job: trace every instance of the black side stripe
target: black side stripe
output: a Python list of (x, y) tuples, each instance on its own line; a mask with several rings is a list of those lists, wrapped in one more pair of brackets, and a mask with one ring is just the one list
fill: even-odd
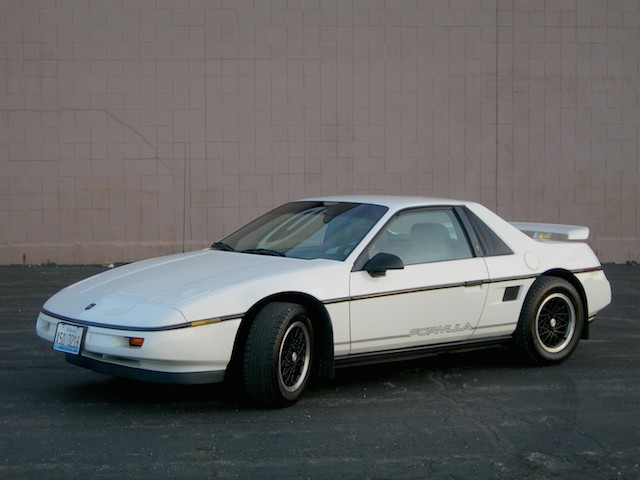
[[(355, 301), (406, 294), (419, 293), (437, 290), (441, 290), (453, 288), (478, 286), (486, 284), (488, 285), (493, 284), (534, 279), (542, 275), (538, 273), (534, 274), (508, 277), (504, 277), (493, 279), (479, 279), (479, 280), (437, 285), (426, 287), (421, 287), (408, 289), (387, 291), (364, 295), (347, 297), (327, 300), (323, 301), (324, 305), (336, 304), (344, 302)], [(602, 270), (602, 266), (590, 268), (581, 269), (570, 271), (574, 274), (584, 273), (598, 271)]]

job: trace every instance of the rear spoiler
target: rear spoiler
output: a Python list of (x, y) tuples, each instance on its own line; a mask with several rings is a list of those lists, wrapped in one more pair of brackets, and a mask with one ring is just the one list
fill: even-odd
[(585, 226), (553, 224), (522, 222), (510, 222), (513, 226), (537, 240), (568, 240), (583, 241), (588, 239), (589, 235), (589, 228)]

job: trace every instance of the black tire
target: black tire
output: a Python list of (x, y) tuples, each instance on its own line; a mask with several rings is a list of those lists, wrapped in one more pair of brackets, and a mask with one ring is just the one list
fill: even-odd
[(267, 305), (260, 310), (249, 329), (243, 356), (243, 375), (245, 390), (253, 404), (266, 407), (284, 407), (296, 402), (306, 387), (312, 368), (314, 341), (312, 324), (305, 308), (300, 305), (290, 303), (274, 302)]
[(573, 353), (580, 339), (584, 325), (584, 317), (583, 306), (580, 296), (574, 287), (566, 280), (556, 277), (541, 277), (533, 284), (526, 297), (514, 336), (514, 344), (519, 354), (527, 363), (535, 365), (555, 364), (564, 361)]

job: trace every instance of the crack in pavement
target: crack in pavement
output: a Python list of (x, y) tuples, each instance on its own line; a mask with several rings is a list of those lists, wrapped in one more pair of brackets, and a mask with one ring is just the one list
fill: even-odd
[(447, 401), (461, 417), (467, 420), (471, 423), (481, 432), (482, 432), (494, 449), (513, 459), (513, 461), (533, 474), (539, 471), (539, 467), (533, 463), (519, 452), (517, 448), (501, 434), (500, 430), (479, 418), (471, 414), (466, 406), (463, 402), (459, 401), (457, 397), (449, 392), (448, 384), (441, 371), (434, 371), (429, 373), (429, 377), (436, 386), (437, 393)]

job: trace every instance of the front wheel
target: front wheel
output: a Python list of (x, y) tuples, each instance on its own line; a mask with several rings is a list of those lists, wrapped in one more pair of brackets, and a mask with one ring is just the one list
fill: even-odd
[(243, 374), (245, 390), (252, 401), (259, 405), (270, 407), (281, 407), (293, 404), (303, 392), (310, 376), (313, 358), (313, 327), (305, 308), (298, 304), (275, 302), (266, 305), (257, 315), (249, 330), (243, 356)]
[(575, 349), (582, 334), (584, 322), (583, 304), (577, 291), (568, 281), (555, 277), (542, 277), (534, 283), (526, 297), (514, 336), (514, 343), (517, 350), (528, 363), (541, 365), (559, 363), (567, 359)]

